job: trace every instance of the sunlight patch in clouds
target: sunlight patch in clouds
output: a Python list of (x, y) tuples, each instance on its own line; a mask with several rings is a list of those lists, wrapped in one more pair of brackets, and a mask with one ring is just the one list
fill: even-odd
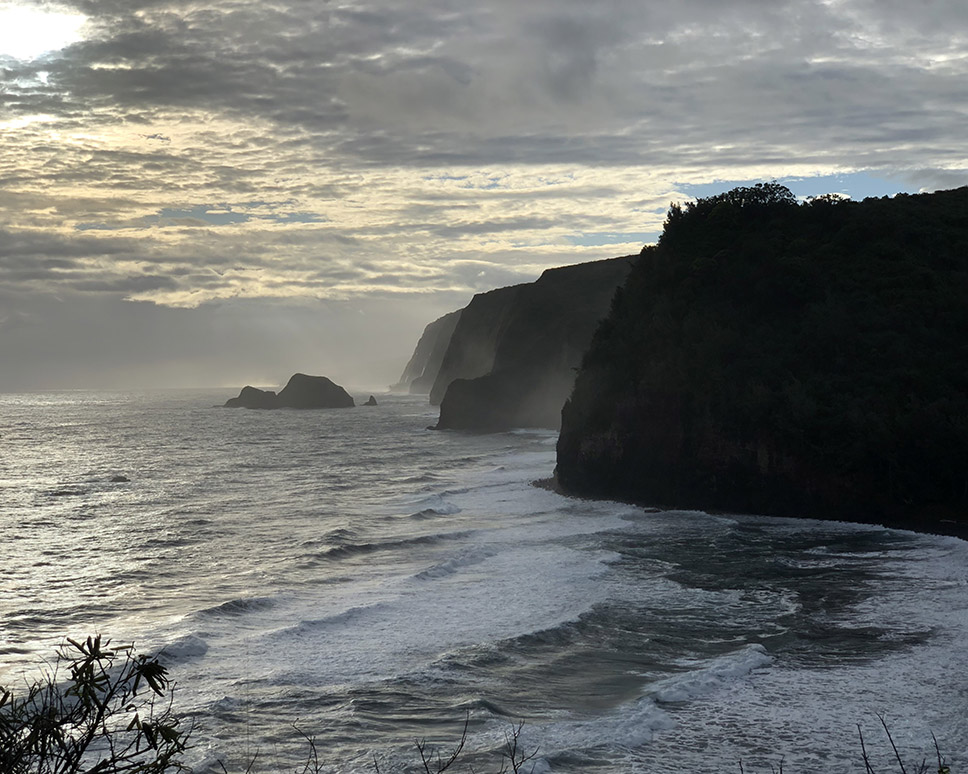
[(0, 57), (6, 56), (21, 60), (35, 59), (45, 54), (58, 51), (82, 39), (82, 28), (87, 20), (85, 16), (71, 11), (46, 10), (26, 5), (4, 3), (0, 5)]

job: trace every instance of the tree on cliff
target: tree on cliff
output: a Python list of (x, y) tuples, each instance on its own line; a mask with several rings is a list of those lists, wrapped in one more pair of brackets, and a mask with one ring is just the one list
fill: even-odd
[(565, 408), (559, 447), (559, 478), (572, 489), (676, 505), (786, 514), (867, 518), (964, 518), (968, 508), (968, 214), (968, 188), (934, 194), (850, 202), (824, 197), (799, 205), (785, 187), (769, 182), (672, 207), (659, 243), (643, 252), (586, 355), (571, 399)]

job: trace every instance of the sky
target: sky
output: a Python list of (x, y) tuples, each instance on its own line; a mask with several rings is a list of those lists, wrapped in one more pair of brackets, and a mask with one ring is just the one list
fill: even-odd
[(669, 204), (764, 180), (780, 180), (801, 197), (834, 191), (857, 198), (952, 188), (968, 183), (968, 4), (963, 0), (312, 0), (67, 0), (61, 3), (0, 1), (0, 391), (209, 386), (282, 385), (294, 371), (325, 375), (344, 385), (379, 389), (397, 380), (425, 323), (468, 302), (473, 293), (536, 278), (545, 268), (637, 252), (659, 234)]

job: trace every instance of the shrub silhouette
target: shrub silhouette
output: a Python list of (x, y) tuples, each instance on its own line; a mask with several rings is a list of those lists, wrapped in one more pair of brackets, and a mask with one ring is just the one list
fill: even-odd
[(98, 634), (81, 642), (69, 639), (58, 649), (56, 661), (40, 680), (27, 686), (21, 696), (0, 686), (0, 772), (7, 774), (154, 774), (188, 771), (178, 757), (186, 749), (189, 733), (181, 728), (181, 722), (172, 709), (172, 686), (165, 668), (156, 659), (134, 653), (132, 646), (112, 646)]

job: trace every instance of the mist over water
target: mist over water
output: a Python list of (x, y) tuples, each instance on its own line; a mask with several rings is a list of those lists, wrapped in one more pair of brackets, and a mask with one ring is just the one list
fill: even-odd
[(553, 469), (555, 435), (542, 430), (478, 436), (426, 430), (437, 414), (419, 398), (385, 396), (376, 408), (269, 412), (215, 409), (228, 392), (0, 394), (0, 547), (0, 685), (33, 673), (63, 637), (98, 632), (162, 656), (177, 683), (175, 708), (194, 717), (196, 746), (188, 760), (200, 771), (237, 766), (257, 751), (259, 771), (291, 771), (306, 752), (293, 723), (315, 737), (323, 760), (338, 771), (386, 771), (415, 762), (414, 737), (454, 743), (469, 716), (469, 761), (480, 771), (495, 770), (505, 729), (523, 719), (522, 739), (543, 772), (700, 771), (767, 771), (783, 757), (786, 771), (850, 771), (860, 766), (857, 722), (885, 768), (891, 763), (874, 712), (884, 713), (906, 758), (933, 756), (932, 731), (956, 771), (968, 762), (968, 543), (854, 524), (678, 512), (651, 513), (626, 505), (568, 499), (529, 484)]

